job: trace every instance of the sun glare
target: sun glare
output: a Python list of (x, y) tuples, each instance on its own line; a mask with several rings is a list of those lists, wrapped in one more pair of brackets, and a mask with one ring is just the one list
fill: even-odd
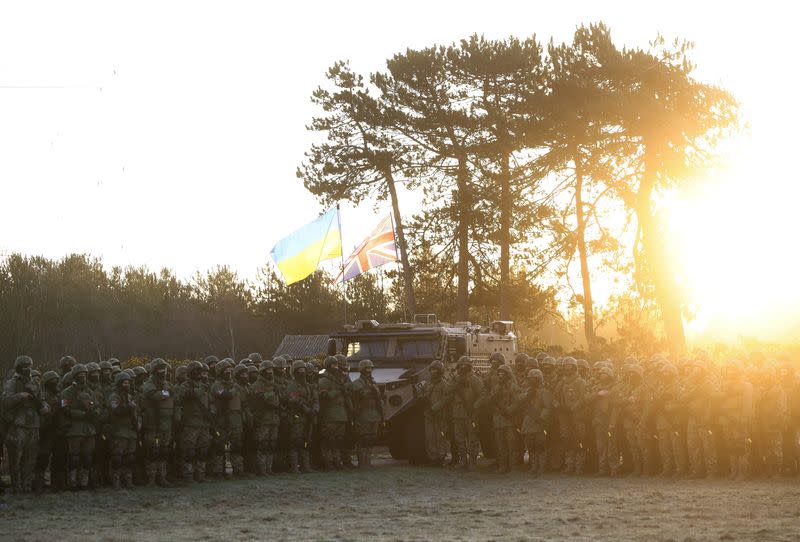
[(775, 148), (756, 144), (750, 137), (742, 136), (723, 171), (674, 195), (667, 204), (669, 226), (674, 234), (675, 250), (695, 315), (687, 324), (688, 335), (696, 340), (721, 340), (745, 336), (757, 336), (769, 340), (792, 341), (800, 325), (800, 283), (797, 278), (800, 259), (792, 234), (797, 230), (796, 203), (800, 197), (800, 184), (787, 182), (786, 174), (775, 170)]

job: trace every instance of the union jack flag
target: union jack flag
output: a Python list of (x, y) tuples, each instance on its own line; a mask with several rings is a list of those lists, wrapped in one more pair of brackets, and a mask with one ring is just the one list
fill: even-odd
[(391, 217), (388, 213), (372, 232), (355, 250), (346, 260), (342, 270), (334, 280), (334, 285), (349, 280), (373, 268), (398, 260), (395, 243), (395, 237)]

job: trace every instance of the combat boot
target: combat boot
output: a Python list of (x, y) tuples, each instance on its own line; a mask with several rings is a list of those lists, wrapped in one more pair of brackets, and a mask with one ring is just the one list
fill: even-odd
[(111, 478), (112, 488), (118, 491), (121, 487), (121, 474), (119, 469), (114, 469), (112, 473)]
[(134, 486), (132, 468), (127, 468), (122, 471), (121, 477), (121, 482), (123, 487), (127, 489), (132, 489), (136, 486)]
[(274, 475), (273, 464), (274, 457), (272, 453), (267, 453), (265, 456), (266, 475)]
[(206, 474), (206, 463), (203, 461), (196, 461), (194, 466), (193, 473), (195, 482), (199, 483), (203, 483), (207, 481), (205, 474)]
[(67, 483), (69, 490), (76, 491), (80, 488), (78, 478), (78, 473), (77, 469), (68, 469), (68, 478)]
[(89, 488), (89, 469), (79, 469), (79, 482), (81, 490), (85, 490)]
[(476, 470), (477, 466), (477, 459), (476, 455), (472, 454), (467, 454), (466, 463), (466, 470), (470, 472), (474, 472)]
[(152, 488), (156, 488), (156, 479), (157, 475), (158, 467), (157, 463), (151, 462), (146, 465), (145, 470), (146, 480), (145, 487)]
[(37, 472), (34, 476), (32, 483), (32, 491), (37, 495), (43, 494), (44, 486), (44, 478), (43, 473), (39, 473)]
[(184, 482), (189, 483), (194, 482), (194, 467), (192, 462), (187, 461), (183, 463), (182, 468), (182, 478)]

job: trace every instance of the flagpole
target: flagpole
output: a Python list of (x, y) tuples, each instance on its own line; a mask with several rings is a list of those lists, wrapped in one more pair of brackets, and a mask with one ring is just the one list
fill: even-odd
[(398, 244), (396, 236), (396, 226), (394, 220), (393, 213), (389, 212), (390, 221), (391, 221), (393, 235), (395, 238), (394, 249), (395, 247), (395, 254), (398, 270), (398, 278), (403, 286), (404, 295), (401, 296), (402, 300), (404, 321), (408, 321), (408, 313), (405, 296), (405, 279), (402, 266), (402, 263), (398, 253)]
[[(343, 249), (343, 241), (342, 241), (341, 245), (340, 256), (340, 266), (342, 279), (341, 283), (342, 287), (343, 308), (344, 318), (344, 324), (348, 323), (346, 291), (346, 282), (344, 279), (344, 262)], [(340, 206), (338, 201), (336, 205), (337, 211), (337, 218), (340, 235), (339, 237), (343, 239), (342, 233), (341, 222), (341, 215)]]

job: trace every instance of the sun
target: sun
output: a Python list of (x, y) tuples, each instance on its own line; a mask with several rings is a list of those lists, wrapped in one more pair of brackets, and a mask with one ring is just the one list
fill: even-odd
[(777, 147), (744, 134), (735, 141), (722, 169), (709, 178), (691, 183), (669, 196), (665, 208), (684, 285), (695, 316), (687, 322), (687, 333), (691, 339), (726, 340), (744, 336), (773, 341), (794, 341), (800, 325), (800, 251), (797, 247), (798, 217), (797, 206), (800, 199), (800, 182), (791, 182), (786, 172), (778, 171), (779, 157), (775, 155)]

